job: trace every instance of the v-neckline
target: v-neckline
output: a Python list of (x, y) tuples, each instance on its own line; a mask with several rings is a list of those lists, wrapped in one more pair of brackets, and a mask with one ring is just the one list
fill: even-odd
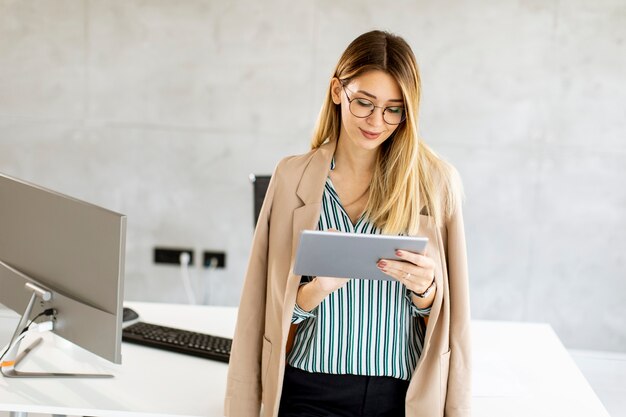
[[(343, 213), (347, 218), (352, 229), (351, 232), (355, 232), (363, 219), (365, 215), (365, 211), (362, 212), (356, 220), (356, 222), (352, 220), (346, 209), (344, 207), (342, 203), (339, 195), (335, 187), (329, 174), (327, 178), (328, 183), (332, 192), (331, 197), (335, 199), (338, 205)], [(334, 157), (333, 160), (334, 163)]]

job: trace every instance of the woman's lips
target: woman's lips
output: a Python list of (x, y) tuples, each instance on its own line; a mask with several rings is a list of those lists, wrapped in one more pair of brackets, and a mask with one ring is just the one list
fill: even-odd
[(363, 136), (369, 139), (376, 139), (382, 134), (380, 133), (366, 131), (362, 129), (359, 128)]

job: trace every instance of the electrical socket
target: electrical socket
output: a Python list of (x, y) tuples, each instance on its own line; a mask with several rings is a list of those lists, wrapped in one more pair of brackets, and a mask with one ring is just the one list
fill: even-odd
[(221, 252), (203, 251), (203, 264), (206, 268), (210, 267), (212, 258), (217, 258), (217, 263), (216, 268), (225, 268), (226, 262), (225, 263), (226, 256), (225, 252)]
[(154, 247), (154, 264), (165, 264), (180, 265), (180, 255), (186, 251), (190, 256), (190, 260), (189, 264), (190, 266), (194, 264), (194, 250), (186, 248), (168, 248)]

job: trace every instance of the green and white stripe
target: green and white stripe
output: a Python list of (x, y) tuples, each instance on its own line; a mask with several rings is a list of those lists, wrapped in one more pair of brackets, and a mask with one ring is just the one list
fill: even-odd
[[(412, 303), (405, 286), (396, 281), (364, 280), (354, 276), (345, 286), (331, 294), (317, 307), (310, 312), (305, 312), (296, 305), (292, 322), (299, 323), (293, 349), (287, 359), (290, 365), (310, 372), (382, 376), (387, 376), (409, 380), (422, 351), (425, 330), (425, 325), (422, 317), (430, 314), (430, 309), (419, 310)], [(323, 231), (332, 228), (345, 232), (379, 234), (380, 230), (362, 217), (353, 225), (341, 203), (329, 177), (326, 182), (318, 228)], [(303, 284), (311, 278), (303, 277)]]

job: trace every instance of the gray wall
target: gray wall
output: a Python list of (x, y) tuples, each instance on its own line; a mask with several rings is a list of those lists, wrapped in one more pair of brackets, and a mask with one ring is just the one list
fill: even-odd
[(471, 275), (472, 309), (475, 318), (550, 322), (568, 347), (626, 351), (625, 299), (626, 180), (626, 3), (622, 0), (574, 1), (358, 1), (175, 1), (0, 0), (0, 170), (128, 214), (126, 299), (186, 302), (176, 267), (153, 266), (152, 251), (155, 244), (227, 251), (227, 267), (223, 272), (193, 268), (192, 275), (205, 285), (207, 304), (237, 305), (252, 235), (252, 192), (248, 173), (270, 173), (280, 157), (306, 151), (328, 78), (341, 52), (356, 35), (373, 28), (386, 28), (404, 36), (413, 46), (421, 66), (423, 82), (422, 134), (431, 145), (459, 168), (466, 186), (466, 218)]

